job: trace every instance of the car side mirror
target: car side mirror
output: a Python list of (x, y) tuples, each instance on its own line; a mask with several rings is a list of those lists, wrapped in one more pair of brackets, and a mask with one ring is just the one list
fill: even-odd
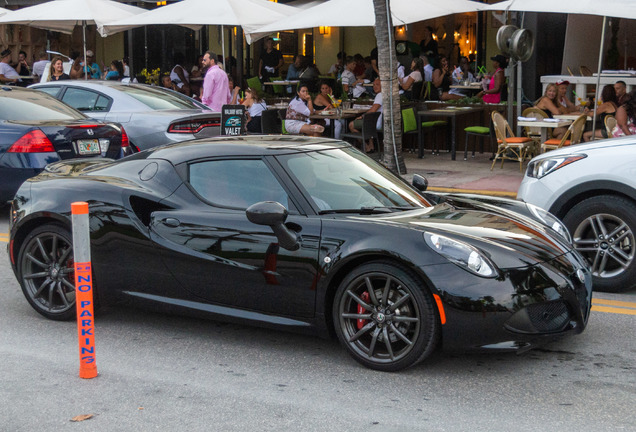
[(428, 184), (428, 180), (420, 175), (418, 174), (414, 174), (413, 177), (412, 184), (417, 190), (421, 192), (425, 192), (427, 190)]
[(288, 215), (287, 209), (280, 203), (272, 201), (264, 201), (253, 204), (246, 209), (246, 215), (249, 221), (255, 224), (270, 226), (277, 238), (280, 246), (285, 249), (293, 251), (298, 249), (299, 245), (296, 233), (286, 227), (284, 223)]

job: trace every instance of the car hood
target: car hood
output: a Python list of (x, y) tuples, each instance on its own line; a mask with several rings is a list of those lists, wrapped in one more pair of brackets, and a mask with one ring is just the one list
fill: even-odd
[(537, 160), (559, 156), (575, 154), (588, 154), (600, 151), (608, 151), (608, 149), (629, 146), (636, 148), (636, 140), (633, 136), (626, 137), (597, 140), (587, 143), (570, 146), (565, 147), (545, 153), (534, 158), (533, 160)]
[(501, 268), (515, 268), (528, 266), (543, 262), (549, 261), (570, 251), (571, 247), (541, 225), (513, 212), (504, 210), (498, 211), (490, 206), (487, 208), (477, 203), (464, 202), (458, 203), (445, 202), (430, 208), (372, 217), (375, 221), (416, 231), (434, 233), (467, 243), (483, 251)]

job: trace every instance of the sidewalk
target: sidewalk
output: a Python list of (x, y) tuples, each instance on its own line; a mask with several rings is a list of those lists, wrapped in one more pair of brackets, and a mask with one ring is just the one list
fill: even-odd
[(457, 152), (457, 160), (452, 161), (450, 153), (446, 152), (433, 156), (430, 151), (425, 153), (424, 158), (418, 159), (416, 154), (404, 153), (404, 158), (408, 173), (402, 176), (410, 182), (414, 173), (426, 178), (430, 184), (428, 190), (442, 192), (448, 192), (471, 193), (515, 198), (524, 173), (528, 163), (524, 163), (523, 172), (520, 172), (518, 162), (505, 161), (502, 169), (499, 160), (491, 172), (490, 169), (492, 163), (489, 159), (492, 153), (476, 154), (474, 159), (468, 152), (468, 160), (463, 161), (463, 152)]

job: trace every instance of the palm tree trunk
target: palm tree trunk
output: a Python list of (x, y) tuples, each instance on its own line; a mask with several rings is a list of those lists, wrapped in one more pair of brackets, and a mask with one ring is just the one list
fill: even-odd
[(378, 47), (378, 67), (382, 87), (383, 125), (384, 133), (384, 150), (383, 163), (390, 169), (399, 174), (406, 174), (406, 168), (402, 154), (402, 142), (401, 109), (397, 76), (397, 62), (392, 38), (393, 26), (390, 11), (389, 0), (373, 0), (376, 19), (375, 33)]

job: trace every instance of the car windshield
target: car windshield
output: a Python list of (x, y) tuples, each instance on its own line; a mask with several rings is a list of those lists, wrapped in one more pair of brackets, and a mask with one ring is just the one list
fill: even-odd
[(143, 87), (123, 85), (116, 88), (125, 93), (151, 108), (155, 110), (180, 109), (201, 109), (195, 102), (194, 100), (174, 94), (168, 91), (164, 91), (156, 89), (151, 89)]
[(0, 119), (11, 121), (66, 120), (85, 119), (84, 115), (69, 106), (46, 94), (38, 91), (15, 90), (7, 94), (3, 94), (0, 98)]
[(393, 174), (361, 153), (350, 148), (333, 149), (289, 155), (279, 156), (278, 159), (292, 175), (321, 213), (384, 209), (406, 209), (426, 207), (431, 205), (428, 201)]

